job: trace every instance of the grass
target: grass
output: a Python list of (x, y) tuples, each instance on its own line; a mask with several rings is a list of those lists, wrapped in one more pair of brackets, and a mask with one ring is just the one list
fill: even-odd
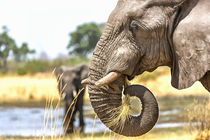
[[(52, 73), (38, 73), (40, 74), (22, 76), (12, 75), (0, 76), (0, 106), (8, 106), (31, 107), (44, 107), (54, 109), (56, 109), (58, 104), (59, 98), (57, 87), (57, 81), (55, 77)], [(140, 83), (150, 89), (156, 97), (159, 104), (160, 111), (165, 111), (175, 109), (182, 110), (179, 115), (169, 115), (164, 117), (170, 117), (170, 120), (163, 120), (159, 119), (159, 123), (165, 122), (169, 122), (173, 121), (178, 122), (188, 121), (186, 116), (190, 113), (185, 110), (185, 109), (190, 107), (195, 99), (202, 103), (206, 98), (209, 98), (209, 92), (205, 90), (199, 82), (197, 82), (191, 87), (187, 89), (183, 90), (177, 90), (171, 86), (170, 82), (169, 69), (165, 67), (161, 67), (151, 74), (147, 72), (131, 81), (132, 84)], [(187, 129), (181, 128), (168, 128), (166, 129), (154, 129), (145, 135), (141, 137), (131, 139), (135, 139), (170, 140), (175, 139), (194, 139), (197, 135), (197, 130), (193, 130), (193, 135)], [(75, 134), (70, 136), (64, 137), (59, 138), (67, 140), (73, 139), (74, 140), (83, 139), (87, 140), (104, 139), (120, 139), (125, 140), (129, 138), (127, 138), (113, 133), (103, 134), (96, 134)], [(0, 137), (0, 140), (4, 140), (6, 139), (10, 140), (27, 139), (32, 140), (37, 139), (32, 137), (25, 138), (21, 137), (8, 137), (6, 138)], [(90, 105), (88, 94), (85, 94), (85, 104)], [(91, 110), (87, 115), (94, 117), (95, 115)], [(45, 137), (46, 140), (55, 139), (55, 137)], [(51, 121), (52, 120), (57, 119), (52, 117)], [(193, 112), (199, 112), (198, 110)]]
[[(0, 106), (5, 106), (32, 107), (45, 107), (46, 100), (50, 99), (48, 98), (52, 98), (55, 100), (54, 101), (58, 101), (60, 97), (59, 96), (57, 88), (57, 81), (55, 76), (51, 73), (39, 73), (35, 75), (27, 75), (23, 76), (13, 75), (8, 75), (0, 76)], [(87, 94), (85, 94), (85, 100), (89, 100), (87, 99), (89, 98)], [(56, 106), (56, 102), (52, 103)]]
[[(57, 88), (57, 81), (55, 77), (52, 73), (39, 73), (35, 75), (27, 75), (23, 76), (13, 75), (8, 75), (0, 76), (0, 105), (3, 106), (27, 106), (34, 107), (32, 106), (39, 107), (44, 107), (45, 101), (49, 98), (54, 98), (55, 100), (59, 100), (59, 96)], [(181, 90), (176, 89), (171, 86), (170, 81), (169, 68), (165, 67), (161, 67), (151, 73), (146, 72), (142, 75), (137, 77), (130, 82), (133, 84), (137, 83), (145, 86), (153, 92), (153, 93), (160, 101), (169, 98), (173, 98), (196, 97), (200, 97), (209, 95), (208, 91), (204, 89), (200, 82), (196, 82), (193, 86), (187, 89)], [(85, 104), (90, 104), (88, 94), (85, 94)]]
[[(198, 133), (197, 137), (196, 135), (196, 140), (205, 140), (210, 139), (210, 98), (205, 100), (204, 100), (201, 102), (197, 101), (199, 100), (194, 100), (193, 104), (188, 108), (187, 108), (189, 124), (189, 129), (192, 131), (197, 131)], [(199, 113), (194, 113), (197, 112)]]
[[(190, 133), (182, 128), (177, 129), (177, 128), (175, 129), (163, 129), (159, 130), (155, 129), (152, 130), (148, 133), (142, 136), (138, 137), (127, 137), (121, 136), (117, 134), (113, 133), (102, 133), (91, 135), (93, 134), (73, 134), (59, 139), (64, 140), (99, 140), (97, 139), (104, 140), (192, 140), (196, 138), (197, 132), (196, 132), (193, 134)], [(30, 137), (12, 137), (2, 138), (0, 136), (0, 140), (36, 140), (36, 138)], [(44, 140), (52, 140), (52, 138), (50, 137), (45, 137)], [(54, 140), (57, 140), (55, 137)], [(161, 130), (161, 134), (160, 132)]]
[[(157, 97), (175, 96), (179, 97), (190, 96), (208, 96), (209, 94), (209, 92), (204, 88), (200, 82), (195, 82), (194, 85), (186, 89), (180, 90), (178, 90), (172, 87), (171, 84), (171, 78), (168, 67), (160, 67), (152, 73), (146, 72), (141, 75), (134, 78), (131, 82), (133, 84), (137, 83), (140, 84), (144, 85), (146, 87)], [(143, 80), (145, 79), (145, 77), (153, 77), (151, 78), (146, 78), (147, 80)]]
[(53, 98), (57, 99), (59, 98), (57, 88), (57, 82), (55, 78), (52, 74), (36, 74), (38, 75), (30, 76), (31, 75), (23, 76), (1, 76), (0, 79), (0, 102), (19, 101), (19, 102), (23, 101), (24, 102), (33, 100), (36, 101), (45, 100), (50, 97), (55, 97)]

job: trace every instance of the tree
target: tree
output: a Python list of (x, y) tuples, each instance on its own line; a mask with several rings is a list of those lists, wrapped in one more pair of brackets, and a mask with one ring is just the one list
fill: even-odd
[(0, 34), (0, 68), (3, 68), (4, 72), (8, 71), (7, 70), (7, 61), (10, 51), (14, 49), (16, 46), (16, 44), (14, 40), (10, 37), (9, 38), (8, 32), (8, 28), (5, 26), (3, 26), (3, 33)]
[(78, 26), (75, 32), (70, 33), (70, 41), (67, 47), (69, 50), (69, 54), (80, 55), (78, 56), (83, 56), (87, 57), (88, 54), (92, 53), (93, 49), (95, 48), (96, 44), (98, 41), (101, 35), (101, 31), (98, 25), (94, 23), (87, 23), (89, 24), (85, 24)]
[(30, 50), (27, 43), (23, 43), (20, 47), (17, 46), (15, 41), (8, 35), (8, 31), (9, 31), (7, 27), (5, 26), (2, 27), (3, 31), (4, 32), (0, 33), (0, 69), (2, 68), (4, 72), (7, 72), (7, 61), (11, 51), (17, 63), (18, 62), (26, 60), (27, 54), (31, 53), (35, 53), (35, 50)]
[(21, 47), (19, 49), (17, 46), (13, 47), (13, 51), (12, 49), (14, 57), (16, 62), (26, 61), (27, 57), (28, 54), (32, 54), (35, 53), (35, 50), (31, 50), (28, 48), (28, 44), (26, 43), (22, 43)]

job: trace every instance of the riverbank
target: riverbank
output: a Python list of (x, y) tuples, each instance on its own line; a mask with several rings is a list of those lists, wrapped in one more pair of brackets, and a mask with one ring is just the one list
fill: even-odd
[[(161, 139), (165, 140), (174, 139), (192, 139), (197, 133), (190, 134), (189, 128), (185, 128), (189, 123), (189, 110), (197, 107), (193, 106), (195, 101), (202, 104), (206, 101), (210, 102), (209, 101), (210, 95), (198, 81), (191, 87), (187, 89), (183, 90), (177, 90), (170, 86), (170, 75), (168, 69), (161, 68), (152, 73), (146, 73), (141, 76), (134, 79), (130, 84), (136, 84), (136, 83), (144, 85), (151, 90), (156, 97), (159, 105), (160, 114), (156, 127), (152, 131), (137, 139), (152, 139), (156, 140)], [(0, 81), (0, 108), (3, 110), (7, 109), (7, 111), (15, 111), (15, 109), (19, 109), (21, 113), (26, 112), (22, 110), (28, 110), (34, 115), (39, 114), (45, 114), (45, 112), (39, 110), (44, 110), (48, 109), (50, 113), (59, 108), (62, 108), (62, 104), (60, 100), (59, 94), (57, 90), (57, 83), (56, 79), (53, 74), (49, 73), (45, 74), (41, 74), (21, 76), (16, 76), (12, 75), (8, 76), (1, 76)], [(128, 138), (111, 133), (104, 134), (103, 130), (106, 128), (102, 128), (102, 132), (94, 132), (90, 134), (77, 134), (63, 138), (62, 136), (59, 138), (68, 140), (73, 139), (107, 139), (121, 139), (123, 140)], [(84, 97), (85, 101), (85, 108), (89, 108), (85, 110), (85, 118), (88, 118), (87, 121), (92, 126), (94, 123), (95, 114), (92, 108), (91, 109), (89, 98), (86, 92)], [(12, 137), (8, 136), (0, 137), (0, 140), (4, 140), (7, 139), (12, 140), (12, 139), (16, 140), (21, 139), (21, 140), (28, 139), (30, 140), (35, 139), (42, 139), (38, 137), (20, 137), (17, 135)], [(11, 119), (9, 124), (13, 125), (11, 120), (21, 122), (17, 117), (10, 116)], [(38, 121), (34, 121), (29, 118), (29, 122), (36, 122), (42, 124), (43, 120)], [(60, 130), (62, 127), (62, 113), (59, 118), (60, 120)], [(192, 110), (195, 116), (201, 112)], [(53, 137), (47, 137), (43, 139), (57, 139)], [(43, 116), (38, 118), (44, 119)], [(51, 121), (51, 118), (46, 119)], [(210, 114), (207, 112), (207, 116)], [(20, 114), (15, 116), (21, 116)], [(11, 130), (9, 127), (7, 130)], [(92, 129), (90, 127), (87, 129)]]
[[(37, 139), (37, 136), (46, 136), (47, 140), (50, 139), (49, 136), (57, 136), (56, 140), (59, 135), (63, 138), (63, 132), (62, 127), (64, 111), (62, 106), (58, 103), (55, 107), (49, 102), (45, 108), (41, 107), (11, 107), (0, 107), (0, 123), (1, 121), (0, 130), (0, 136), (5, 139)], [(206, 116), (207, 118), (203, 120), (208, 119), (210, 108), (210, 103), (207, 104), (206, 101), (210, 101), (207, 96), (186, 96), (181, 98), (179, 97), (165, 97), (157, 98), (159, 105), (159, 117), (158, 121), (153, 130), (140, 139), (163, 139), (167, 139), (187, 137), (191, 137), (190, 131), (194, 130), (190, 124), (189, 115), (197, 118), (198, 115)], [(113, 134), (109, 136), (110, 131), (105, 127), (95, 115), (94, 111), (90, 105), (84, 106), (84, 110), (85, 122), (86, 125), (84, 130), (86, 134), (82, 134), (80, 135), (75, 133), (76, 137), (72, 135), (64, 138), (67, 139), (92, 139), (90, 136), (94, 135), (94, 139), (100, 137), (107, 139), (111, 136), (111, 139), (125, 139), (125, 138)], [(198, 106), (206, 109), (206, 115), (201, 109), (193, 110)], [(79, 122), (77, 117), (75, 124), (78, 126)], [(194, 104), (195, 100), (201, 104)], [(193, 114), (188, 114), (190, 109)], [(106, 132), (105, 136), (101, 135)]]

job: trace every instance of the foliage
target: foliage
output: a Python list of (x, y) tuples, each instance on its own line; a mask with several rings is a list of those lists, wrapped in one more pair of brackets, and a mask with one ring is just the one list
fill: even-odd
[(63, 65), (68, 66), (74, 66), (80, 64), (88, 64), (90, 60), (86, 58), (82, 57), (73, 57), (75, 58), (64, 59), (66, 60), (60, 59), (56, 59), (52, 61), (51, 66), (53, 68), (57, 68)]
[(27, 43), (23, 43), (20, 48), (16, 47), (13, 48), (13, 52), (14, 56), (16, 62), (26, 61), (27, 57), (27, 54), (31, 54), (35, 53), (35, 50), (31, 50), (28, 48), (28, 44)]
[(0, 67), (3, 67), (5, 73), (7, 70), (7, 61), (10, 51), (14, 49), (16, 46), (15, 42), (8, 34), (8, 30), (6, 26), (4, 26), (3, 29), (3, 33), (0, 34), (0, 60), (1, 62)]
[(87, 23), (89, 24), (85, 24), (78, 26), (75, 32), (70, 33), (70, 41), (67, 47), (69, 50), (69, 54), (77, 55), (82, 56), (86, 56), (92, 52), (96, 45), (101, 35), (101, 29), (100, 31), (101, 25), (100, 26), (94, 23)]
[(23, 43), (21, 47), (19, 48), (16, 44), (16, 43), (8, 34), (8, 28), (5, 26), (3, 26), (3, 31), (0, 35), (0, 68), (3, 68), (4, 72), (7, 72), (7, 60), (10, 54), (11, 51), (12, 53), (13, 54), (16, 61), (19, 62), (22, 60), (26, 60), (27, 54), (31, 53), (35, 53), (35, 51), (34, 50), (30, 50), (28, 47), (27, 43)]
[[(32, 74), (33, 74), (41, 72), (53, 72), (54, 69), (60, 67), (62, 65), (68, 66), (72, 66), (80, 64), (87, 64), (89, 63), (89, 59), (79, 57), (77, 58), (73, 58), (62, 60), (64, 59), (56, 59), (52, 61), (46, 60), (31, 60), (24, 63), (24, 65), (20, 66), (17, 63), (16, 65), (17, 68), (18, 66), (17, 72), (19, 75)], [(15, 66), (11, 66), (14, 68)], [(13, 63), (12, 63), (13, 65), (15, 64)], [(14, 69), (13, 71), (15, 71)]]
[(26, 62), (25, 66), (21, 68), (18, 69), (18, 73), (19, 75), (23, 75), (28, 73), (30, 74), (34, 74), (40, 72), (45, 72), (49, 71), (49, 69), (50, 65), (48, 61), (47, 61), (31, 60), (27, 62)]

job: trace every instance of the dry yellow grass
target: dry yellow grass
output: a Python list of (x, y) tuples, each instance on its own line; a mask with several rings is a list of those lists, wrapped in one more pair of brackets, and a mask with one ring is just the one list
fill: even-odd
[(52, 75), (54, 74), (37, 74), (33, 76), (26, 75), (28, 76), (1, 76), (0, 79), (0, 101), (11, 101), (16, 100), (20, 101), (35, 100), (41, 100), (49, 98), (59, 99), (59, 96), (57, 88), (57, 83), (56, 78)]
[[(197, 131), (198, 133), (197, 137), (196, 135), (196, 140), (206, 140), (210, 139), (210, 98), (198, 103), (198, 100), (195, 100), (191, 106), (187, 110), (188, 114), (189, 126), (189, 130), (193, 131)], [(196, 126), (195, 124), (196, 122)]]
[[(200, 82), (198, 82), (194, 83), (191, 87), (187, 88), (188, 89), (178, 90), (176, 89), (171, 86), (171, 77), (169, 72), (169, 68), (165, 67), (160, 67), (152, 73), (146, 72), (142, 75), (135, 78), (130, 82), (133, 84), (137, 83), (143, 85), (149, 89), (155, 94), (153, 95), (160, 97), (168, 95), (182, 96), (195, 95), (195, 96), (202, 95), (209, 95), (209, 92), (204, 88)], [(145, 82), (140, 79), (144, 79), (144, 76), (146, 76), (154, 74), (155, 72), (158, 73), (160, 73), (158, 77), (155, 79), (148, 80)]]
[[(18, 101), (39, 100), (45, 100), (48, 98), (54, 98), (55, 100), (59, 98), (59, 96), (57, 88), (57, 81), (55, 77), (52, 73), (42, 73), (31, 76), (29, 75), (23, 76), (0, 76), (0, 102), (18, 100)], [(133, 84), (136, 83), (141, 84), (145, 86), (153, 92), (155, 96), (176, 95), (174, 96), (193, 95), (209, 95), (208, 91), (202, 86), (200, 82), (196, 82), (193, 86), (187, 89), (182, 90), (178, 90), (172, 87), (170, 83), (171, 79), (169, 71), (169, 69), (165, 67), (160, 67), (152, 73), (147, 73), (142, 75), (145, 76), (151, 75), (155, 73), (157, 78), (144, 81), (141, 80), (146, 78), (139, 76), (130, 82)], [(85, 94), (85, 100), (89, 100), (88, 95), (89, 94)]]

